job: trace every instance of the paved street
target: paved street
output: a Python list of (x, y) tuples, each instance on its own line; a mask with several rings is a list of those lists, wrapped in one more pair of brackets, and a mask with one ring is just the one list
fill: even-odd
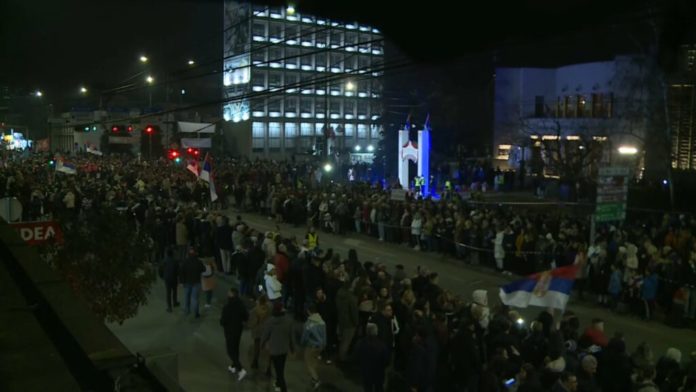
[[(221, 328), (218, 321), (226, 290), (233, 282), (219, 278), (212, 309), (204, 310), (201, 320), (184, 317), (180, 308), (171, 314), (165, 312), (164, 289), (160, 280), (153, 289), (148, 305), (142, 308), (138, 315), (122, 325), (109, 325), (119, 338), (133, 351), (142, 353), (146, 356), (172, 352), (178, 357), (178, 376), (183, 389), (190, 391), (260, 391), (273, 390), (270, 380), (261, 374), (250, 374), (246, 380), (239, 384), (226, 370), (227, 362)], [(441, 286), (467, 298), (474, 289), (488, 289), (491, 303), (497, 302), (498, 286), (511, 279), (481, 267), (466, 266), (457, 260), (429, 253), (422, 253), (398, 245), (381, 243), (375, 239), (356, 235), (338, 236), (320, 233), (320, 242), (324, 248), (331, 247), (345, 258), (349, 248), (356, 248), (361, 261), (371, 261), (387, 264), (390, 269), (397, 264), (403, 264), (411, 274), (419, 264), (439, 273)], [(662, 355), (668, 347), (678, 347), (685, 355), (696, 348), (696, 335), (693, 330), (671, 328), (657, 321), (646, 322), (634, 317), (618, 315), (599, 307), (571, 300), (569, 308), (579, 315), (583, 329), (593, 317), (604, 318), (608, 336), (619, 330), (624, 333), (630, 351), (643, 340), (649, 341), (656, 356)], [(355, 376), (347, 376), (334, 366), (321, 366), (320, 377), (328, 383), (323, 390), (360, 391)], [(309, 377), (303, 363), (297, 359), (290, 359), (287, 366), (287, 375), (290, 391), (309, 390)], [(259, 215), (243, 214), (244, 220), (253, 227), (263, 231), (274, 229), (275, 223)], [(304, 235), (304, 229), (280, 225), (284, 234)], [(245, 332), (242, 343), (244, 352), (249, 352), (252, 343), (249, 334)], [(522, 312), (526, 319), (534, 318), (541, 308), (530, 308)], [(244, 364), (250, 363), (247, 357), (242, 359)], [(232, 218), (237, 214), (230, 212)]]

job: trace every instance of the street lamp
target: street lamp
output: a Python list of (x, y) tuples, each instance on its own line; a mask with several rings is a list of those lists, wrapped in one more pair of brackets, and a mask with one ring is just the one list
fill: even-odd
[(191, 66), (195, 65), (195, 61), (193, 60), (188, 60), (187, 64)]
[(289, 4), (286, 9), (287, 16), (288, 15), (294, 15), (296, 11), (294, 6), (293, 4)]
[(367, 151), (370, 152), (372, 152), (374, 149), (373, 145), (368, 145), (367, 147)]
[(620, 146), (618, 149), (619, 154), (624, 155), (635, 155), (638, 151), (638, 149), (636, 147), (632, 146)]
[(82, 94), (86, 94), (88, 91), (86, 87), (82, 86), (81, 88), (80, 86), (80, 93)]
[(146, 78), (146, 81), (149, 86), (150, 84), (150, 87), (148, 89), (149, 103), (149, 107), (152, 107), (152, 88), (151, 86), (154, 82), (154, 78), (150, 75), (149, 74)]
[(147, 63), (149, 60), (147, 56), (143, 55), (141, 55), (139, 59), (141, 63)]
[(360, 145), (356, 145), (354, 148), (356, 152), (357, 152), (361, 151), (361, 147)]
[(39, 98), (43, 96), (43, 95), (42, 91), (38, 90), (37, 90), (34, 95), (37, 97), (39, 97)]
[(323, 168), (326, 173), (330, 173), (333, 169), (333, 167), (330, 163), (326, 163)]
[(346, 90), (351, 91), (353, 91), (355, 89), (355, 85), (352, 81), (348, 81), (345, 86)]

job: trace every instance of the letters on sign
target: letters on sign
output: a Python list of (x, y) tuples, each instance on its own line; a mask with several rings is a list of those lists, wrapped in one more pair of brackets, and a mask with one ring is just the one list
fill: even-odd
[(24, 222), (11, 224), (18, 232), (23, 241), (30, 245), (39, 245), (51, 240), (54, 240), (60, 243), (63, 239), (62, 232), (58, 223), (51, 221), (44, 222)]

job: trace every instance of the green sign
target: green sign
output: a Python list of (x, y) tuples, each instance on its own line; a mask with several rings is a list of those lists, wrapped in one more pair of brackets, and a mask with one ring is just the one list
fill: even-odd
[(625, 219), (626, 211), (626, 203), (605, 203), (603, 204), (598, 204), (596, 207), (595, 218), (596, 222), (602, 222), (619, 221)]

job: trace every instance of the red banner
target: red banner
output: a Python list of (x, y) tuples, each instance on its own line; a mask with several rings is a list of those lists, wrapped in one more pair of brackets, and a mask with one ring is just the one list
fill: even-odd
[(38, 221), (36, 222), (30, 222), (12, 223), (11, 226), (17, 230), (21, 238), (29, 245), (39, 245), (53, 239), (59, 243), (62, 243), (63, 239), (63, 234), (58, 222), (50, 221)]

